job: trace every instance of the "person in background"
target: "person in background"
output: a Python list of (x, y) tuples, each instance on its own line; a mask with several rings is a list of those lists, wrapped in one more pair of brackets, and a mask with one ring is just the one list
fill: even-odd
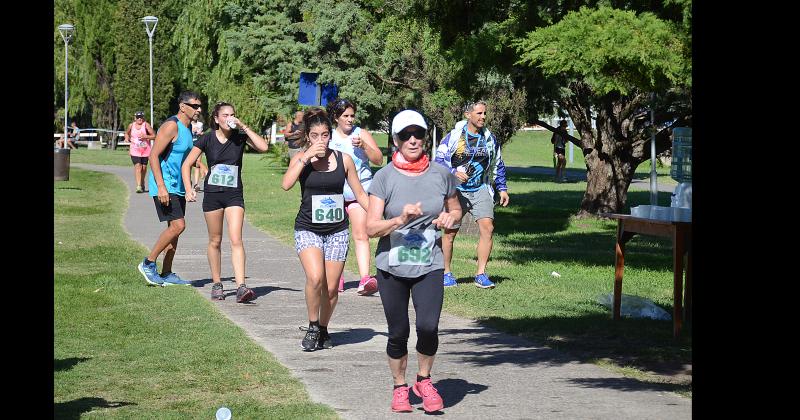
[[(440, 229), (451, 228), (461, 217), (462, 212), (456, 190), (459, 180), (441, 165), (431, 164), (424, 150), (427, 125), (422, 115), (413, 110), (403, 110), (392, 119), (391, 133), (398, 148), (389, 164), (377, 171), (369, 189), (369, 206), (367, 216), (367, 231), (370, 237), (380, 237), (375, 258), (380, 296), (388, 326), (387, 356), (394, 386), (390, 407), (393, 412), (410, 412), (409, 389), (422, 398), (424, 412), (436, 412), (444, 407), (443, 401), (431, 380), (431, 371), (438, 348), (438, 327), (443, 301), (444, 290), (442, 279), (444, 266)], [(413, 388), (406, 383), (406, 371), (408, 362), (409, 314), (409, 298), (413, 298), (416, 322), (418, 370)]]
[(147, 174), (147, 167), (151, 149), (151, 141), (156, 138), (154, 130), (145, 120), (144, 112), (138, 110), (134, 116), (134, 120), (127, 128), (124, 134), (124, 140), (130, 143), (129, 150), (129, 154), (134, 167), (134, 171), (136, 186), (136, 193), (142, 193), (147, 191), (144, 184)]
[[(172, 271), (172, 265), (179, 238), (185, 229), (185, 188), (182, 178), (182, 165), (192, 147), (192, 136), (189, 123), (201, 112), (202, 105), (199, 95), (191, 91), (183, 91), (178, 98), (178, 113), (164, 121), (157, 132), (155, 141), (150, 153), (149, 193), (153, 198), (159, 220), (167, 223), (167, 228), (162, 231), (150, 252), (137, 267), (149, 285), (191, 285)], [(162, 271), (159, 276), (156, 261), (162, 251), (166, 251), (162, 263)]]
[(256, 294), (245, 284), (245, 251), (242, 239), (245, 208), (241, 175), (245, 145), (248, 144), (259, 153), (267, 152), (269, 144), (265, 139), (240, 121), (236, 116), (233, 105), (225, 102), (218, 102), (212, 111), (211, 130), (196, 141), (181, 169), (187, 202), (196, 201), (196, 191), (191, 187), (189, 177), (193, 162), (199, 160), (201, 154), (205, 153), (210, 169), (203, 186), (204, 195), (202, 206), (207, 226), (209, 241), (207, 249), (207, 255), (212, 278), (211, 300), (221, 300), (225, 298), (221, 276), (221, 246), (223, 231), (223, 219), (227, 220), (228, 232), (232, 253), (232, 262), (237, 290), (237, 302), (242, 303), (252, 300)]
[(302, 150), (299, 144), (303, 137), (303, 121), (304, 111), (296, 111), (294, 115), (294, 119), (288, 123), (284, 130), (284, 138), (288, 147), (288, 153), (290, 160), (298, 153)]
[(191, 122), (191, 127), (193, 139), (193, 141), (196, 141), (199, 136), (203, 134), (204, 123), (200, 120), (198, 115), (198, 119)]
[[(80, 130), (77, 126), (76, 122), (72, 121), (69, 129), (67, 133), (67, 147), (70, 149), (77, 149), (77, 146), (75, 142), (78, 137)], [(57, 144), (58, 148), (64, 148), (64, 137), (63, 135), (58, 139)]]
[[(449, 169), (461, 182), (457, 188), (461, 208), (473, 216), (479, 228), (479, 239), (477, 247), (477, 268), (473, 283), (478, 287), (486, 289), (496, 287), (485, 272), (492, 248), (492, 239), (494, 227), (494, 185), (499, 191), (499, 204), (505, 207), (509, 202), (505, 177), (505, 167), (501, 154), (500, 144), (492, 133), (485, 126), (487, 104), (483, 101), (469, 103), (464, 109), (465, 121), (460, 121), (443, 139), (437, 150), (435, 161)], [(451, 228), (446, 229), (442, 242), (444, 255), (444, 271), (443, 284), (448, 287), (457, 285), (455, 277), (451, 271), (451, 265), (454, 239), (460, 227), (460, 220)]]
[[(204, 178), (208, 172), (208, 167), (202, 162), (202, 155), (199, 155), (193, 164), (191, 170), (192, 189), (195, 191), (199, 191), (200, 187), (199, 183), (201, 178)], [(192, 121), (193, 144), (199, 136), (203, 134), (203, 123), (197, 115), (197, 120)]]
[(305, 130), (303, 139), (300, 143), (302, 150), (292, 158), (282, 180), (282, 188), (287, 192), (299, 181), (301, 188), (301, 203), (295, 221), (295, 232), (296, 250), (306, 275), (305, 294), (309, 324), (308, 328), (300, 327), (307, 332), (301, 342), (301, 348), (305, 351), (333, 348), (333, 344), (328, 329), (338, 298), (337, 288), (347, 255), (349, 242), (348, 216), (344, 209), (343, 187), (346, 179), (360, 205), (366, 209), (368, 205), (368, 197), (359, 180), (357, 169), (349, 155), (328, 148), (332, 126), (325, 109), (311, 108), (304, 114), (303, 121)]
[[(363, 130), (354, 124), (355, 118), (356, 105), (346, 99), (337, 99), (328, 104), (327, 108), (328, 114), (335, 126), (329, 145), (331, 149), (340, 151), (349, 155), (352, 159), (358, 171), (358, 176), (364, 190), (368, 190), (373, 176), (369, 163), (380, 166), (383, 162), (383, 155), (369, 131)], [(345, 184), (343, 193), (345, 201), (344, 205), (349, 217), (360, 279), (357, 291), (359, 295), (367, 296), (375, 293), (378, 289), (376, 277), (370, 275), (370, 249), (369, 238), (366, 232), (366, 210), (359, 205), (355, 198), (353, 191)], [(344, 291), (344, 277), (340, 281), (339, 290)]]
[(568, 122), (565, 120), (560, 120), (558, 128), (553, 133), (550, 140), (553, 145), (553, 152), (555, 160), (555, 181), (560, 182), (567, 181), (567, 178), (565, 174), (565, 168), (566, 164), (565, 151), (567, 135), (567, 130)]

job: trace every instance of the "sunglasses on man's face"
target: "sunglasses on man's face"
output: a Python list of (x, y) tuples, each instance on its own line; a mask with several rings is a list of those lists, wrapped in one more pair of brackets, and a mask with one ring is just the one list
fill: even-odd
[(412, 135), (418, 139), (424, 139), (427, 131), (423, 128), (418, 128), (413, 130), (404, 130), (399, 133), (398, 132), (398, 136), (401, 141), (405, 141), (409, 140)]
[(183, 103), (183, 104), (188, 106), (194, 109), (195, 110), (200, 109), (202, 105), (201, 104)]

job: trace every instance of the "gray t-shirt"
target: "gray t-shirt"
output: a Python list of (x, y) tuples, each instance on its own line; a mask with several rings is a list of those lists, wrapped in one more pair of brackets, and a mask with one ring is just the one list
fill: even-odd
[(424, 174), (412, 177), (401, 173), (391, 163), (376, 172), (367, 192), (385, 201), (383, 219), (389, 219), (401, 215), (404, 205), (421, 202), (423, 215), (412, 220), (379, 240), (375, 258), (376, 267), (395, 276), (413, 278), (422, 276), (432, 271), (444, 268), (440, 232), (431, 222), (443, 211), (446, 197), (455, 195), (459, 180), (442, 165), (432, 163)]

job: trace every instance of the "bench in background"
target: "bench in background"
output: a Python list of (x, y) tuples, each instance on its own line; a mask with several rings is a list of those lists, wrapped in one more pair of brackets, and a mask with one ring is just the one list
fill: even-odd
[[(91, 149), (105, 147), (113, 149), (117, 147), (130, 147), (130, 142), (124, 141), (124, 133), (120, 132), (117, 134), (115, 142), (110, 142), (105, 139), (109, 138), (113, 139), (113, 134), (104, 134), (96, 132), (82, 132), (78, 134), (78, 140), (74, 140), (76, 144), (86, 146)], [(63, 135), (63, 133), (54, 133), (54, 142), (60, 139)]]

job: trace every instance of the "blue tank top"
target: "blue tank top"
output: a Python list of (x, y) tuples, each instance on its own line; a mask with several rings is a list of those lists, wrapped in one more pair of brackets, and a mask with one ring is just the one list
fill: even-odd
[[(191, 130), (180, 121), (176, 116), (172, 116), (165, 121), (173, 121), (177, 124), (178, 130), (178, 135), (176, 140), (170, 143), (158, 158), (160, 166), (164, 184), (170, 194), (174, 194), (184, 196), (185, 192), (181, 174), (181, 166), (188, 155), (193, 145)], [(158, 193), (158, 188), (151, 170), (148, 177), (149, 179), (149, 195), (155, 197)]]

